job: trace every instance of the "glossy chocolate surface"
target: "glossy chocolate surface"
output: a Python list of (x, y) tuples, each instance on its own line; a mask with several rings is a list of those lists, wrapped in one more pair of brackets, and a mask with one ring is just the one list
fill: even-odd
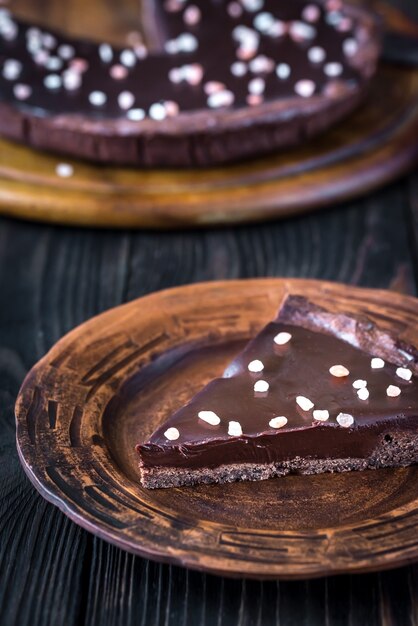
[[(190, 403), (178, 411), (152, 435), (148, 442), (137, 447), (144, 465), (161, 465), (185, 467), (216, 466), (225, 463), (282, 461), (299, 456), (314, 458), (364, 458), (370, 455), (380, 438), (394, 431), (416, 429), (418, 422), (418, 387), (415, 376), (408, 382), (397, 374), (397, 365), (386, 362), (382, 369), (373, 369), (371, 365), (372, 355), (354, 347), (334, 336), (279, 322), (273, 322), (266, 327), (227, 368), (222, 378), (213, 381), (192, 399)], [(352, 383), (358, 379), (365, 380), (370, 394), (368, 400), (360, 400)], [(197, 416), (201, 410), (216, 412), (221, 421), (217, 426), (209, 425)], [(343, 428), (336, 419), (340, 412), (352, 415), (354, 419), (353, 427)], [(314, 410), (303, 411), (296, 402), (296, 396), (308, 397), (314, 404)], [(329, 369), (335, 365), (343, 365), (350, 371), (348, 376), (338, 378), (330, 374)], [(229, 421), (238, 421), (242, 428), (242, 436), (232, 436), (227, 433)], [(288, 332), (293, 336), (287, 344), (281, 346), (275, 345), (274, 338), (280, 332)], [(269, 421), (276, 416), (285, 416), (288, 421), (284, 427), (276, 429), (269, 427)], [(255, 394), (254, 385), (257, 380), (267, 380), (269, 387), (267, 394)], [(247, 365), (255, 359), (263, 361), (264, 369), (259, 373), (250, 373)], [(180, 436), (176, 441), (168, 441), (164, 434), (170, 426), (177, 428)], [(329, 411), (329, 420), (323, 421), (314, 420), (313, 411), (317, 409)], [(401, 389), (399, 397), (389, 397), (386, 390), (391, 384)]]
[[(355, 18), (348, 17), (338, 1), (323, 3), (296, 0), (281, 2), (266, 0), (239, 3), (210, 0), (176, 0), (158, 4), (158, 26), (166, 49), (147, 53), (141, 44), (123, 50), (111, 49), (105, 62), (96, 43), (77, 40), (21, 22), (5, 9), (0, 9), (0, 100), (39, 117), (63, 114), (79, 114), (95, 119), (113, 119), (124, 118), (141, 121), (141, 115), (158, 121), (181, 113), (213, 108), (242, 108), (270, 101), (294, 98), (306, 100), (307, 95), (334, 95), (357, 88), (362, 81), (361, 68), (352, 61), (361, 47), (364, 33)], [(174, 83), (171, 72), (189, 66), (201, 68), (202, 78), (196, 84), (184, 79)], [(197, 47), (192, 52), (183, 48), (174, 53), (167, 53), (185, 35), (193, 37), (186, 46)], [(277, 26), (268, 32), (253, 25), (260, 24), (260, 15), (269, 16)], [(200, 16), (198, 23), (188, 24), (191, 6), (196, 8)], [(278, 65), (289, 65), (289, 76), (278, 77)], [(92, 103), (92, 93), (105, 94), (102, 104)], [(243, 76), (234, 75), (231, 69), (239, 61)], [(231, 16), (231, 5), (238, 6), (238, 16)], [(73, 81), (80, 81), (79, 87), (66, 88)], [(250, 45), (255, 35), (257, 43), (255, 47)]]

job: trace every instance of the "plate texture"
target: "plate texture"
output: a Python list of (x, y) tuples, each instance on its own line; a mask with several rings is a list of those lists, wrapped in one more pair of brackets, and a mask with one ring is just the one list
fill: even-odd
[(262, 578), (306, 578), (334, 573), (367, 571), (393, 567), (418, 558), (418, 467), (313, 476), (293, 476), (261, 482), (145, 491), (139, 483), (135, 445), (210, 379), (219, 374), (230, 357), (273, 316), (285, 292), (300, 293), (327, 307), (341, 311), (366, 312), (381, 325), (395, 331), (406, 340), (418, 346), (418, 300), (389, 292), (368, 290), (312, 280), (260, 279), (256, 280), (204, 283), (159, 292), (106, 312), (70, 332), (33, 368), (24, 382), (16, 405), (18, 450), (26, 473), (40, 492), (84, 528), (129, 551), (151, 558), (223, 575)]

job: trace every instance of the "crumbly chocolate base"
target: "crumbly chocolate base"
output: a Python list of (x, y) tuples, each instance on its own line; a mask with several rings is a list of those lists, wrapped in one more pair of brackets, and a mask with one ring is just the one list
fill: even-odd
[(387, 432), (382, 438), (371, 455), (367, 458), (314, 459), (297, 457), (280, 463), (259, 464), (255, 463), (241, 463), (222, 465), (218, 467), (197, 469), (155, 466), (151, 468), (140, 466), (140, 476), (142, 485), (148, 489), (187, 486), (199, 484), (217, 484), (241, 481), (258, 481), (293, 474), (308, 475), (324, 473), (332, 473), (388, 467), (404, 467), (414, 464), (418, 461), (418, 435), (397, 432), (391, 433)]

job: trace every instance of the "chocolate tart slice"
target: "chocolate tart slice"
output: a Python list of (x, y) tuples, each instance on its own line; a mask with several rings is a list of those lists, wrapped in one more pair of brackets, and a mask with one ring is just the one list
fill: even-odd
[(299, 296), (288, 296), (274, 321), (266, 326), (227, 367), (222, 378), (214, 379), (186, 405), (175, 413), (151, 435), (148, 441), (138, 445), (141, 481), (145, 487), (153, 488), (244, 480), (260, 480), (292, 473), (308, 474), (411, 465), (418, 460), (418, 351), (377, 326), (365, 317), (331, 313)]
[(0, 134), (37, 148), (100, 162), (141, 166), (178, 166), (213, 165), (255, 156), (302, 143), (328, 128), (353, 110), (363, 98), (375, 70), (380, 50), (379, 27), (372, 12), (337, 0), (155, 0), (144, 1), (143, 27), (154, 43), (149, 50), (139, 38), (120, 49), (103, 42), (76, 39), (21, 20), (6, 8), (0, 6)]

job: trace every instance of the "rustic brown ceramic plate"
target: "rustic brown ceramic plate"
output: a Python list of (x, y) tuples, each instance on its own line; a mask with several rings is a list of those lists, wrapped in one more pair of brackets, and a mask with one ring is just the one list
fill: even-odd
[(418, 345), (418, 300), (392, 293), (362, 289), (316, 281), (263, 279), (199, 284), (156, 293), (107, 312), (77, 328), (59, 342), (30, 372), (22, 387), (16, 406), (18, 450), (25, 470), (38, 490), (81, 526), (120, 547), (143, 556), (224, 575), (269, 578), (310, 577), (334, 573), (363, 571), (392, 567), (418, 558), (418, 466), (405, 469), (368, 471), (331, 475), (286, 477), (263, 482), (155, 490), (146, 490), (140, 487), (134, 446), (210, 379), (221, 373), (226, 362), (273, 316), (285, 292), (301, 293), (334, 310), (365, 311), (382, 325), (395, 330), (408, 341)]

